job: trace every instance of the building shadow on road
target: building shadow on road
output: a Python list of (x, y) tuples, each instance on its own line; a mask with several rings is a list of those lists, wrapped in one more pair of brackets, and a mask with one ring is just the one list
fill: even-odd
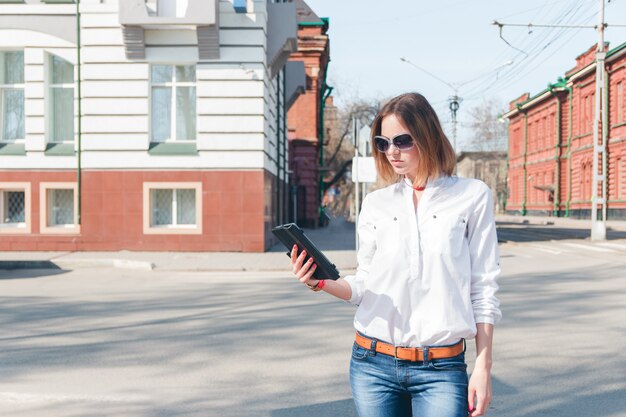
[[(590, 229), (574, 228), (557, 227), (549, 225), (522, 224), (510, 222), (497, 222), (497, 228), (498, 240), (500, 243), (513, 242), (531, 242), (557, 240), (577, 239), (582, 240), (590, 238)], [(607, 231), (607, 240), (626, 239), (626, 231), (620, 231), (609, 229)]]
[(65, 274), (71, 271), (65, 270), (58, 267), (54, 268), (26, 269), (15, 269), (11, 268), (3, 269), (0, 264), (0, 280), (12, 280), (27, 279), (40, 278), (59, 275)]

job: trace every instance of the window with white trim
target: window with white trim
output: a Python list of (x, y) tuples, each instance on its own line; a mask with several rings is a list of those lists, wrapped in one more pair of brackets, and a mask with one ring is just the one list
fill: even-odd
[(16, 190), (4, 189), (0, 191), (0, 212), (1, 216), (0, 221), (0, 227), (25, 227), (26, 223), (26, 194), (24, 190)]
[(195, 201), (196, 198), (194, 189), (155, 189), (151, 191), (151, 227), (182, 227), (195, 226), (196, 222)]
[(195, 65), (151, 65), (151, 142), (190, 141), (196, 139), (196, 69)]
[(149, 16), (174, 17), (185, 17), (187, 11), (189, 0), (146, 0), (146, 5), (148, 12)]
[(144, 184), (144, 234), (200, 234), (202, 230), (202, 182), (179, 182), (163, 183), (153, 182)]
[(24, 82), (24, 55), (23, 51), (0, 51), (0, 142), (13, 142), (25, 139)]
[(616, 105), (617, 117), (617, 123), (620, 123), (624, 121), (624, 98), (623, 83), (620, 81), (617, 85), (617, 101)]
[(73, 227), (75, 223), (74, 189), (47, 189), (47, 227)]
[(48, 55), (48, 106), (49, 112), (48, 125), (50, 142), (56, 143), (69, 142), (74, 142), (74, 66), (69, 62), (55, 55)]

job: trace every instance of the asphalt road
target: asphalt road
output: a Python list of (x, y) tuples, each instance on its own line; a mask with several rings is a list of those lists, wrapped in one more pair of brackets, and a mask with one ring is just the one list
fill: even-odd
[[(355, 417), (348, 380), (349, 353), (353, 338), (352, 319), (354, 308), (325, 294), (309, 292), (287, 273), (239, 273), (149, 272), (96, 268), (71, 271), (24, 270), (0, 271), (0, 415), (14, 417), (178, 416)], [(493, 372), (494, 400), (489, 415), (512, 417), (626, 416), (626, 351), (622, 347), (626, 330), (626, 240), (615, 240), (599, 244), (582, 240), (536, 240), (528, 242), (510, 242), (501, 245), (503, 272), (500, 295), (504, 317), (496, 329)], [(468, 357), (474, 356), (471, 342)]]

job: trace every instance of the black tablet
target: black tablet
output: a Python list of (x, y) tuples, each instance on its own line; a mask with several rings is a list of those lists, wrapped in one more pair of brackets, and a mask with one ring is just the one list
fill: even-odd
[(272, 232), (288, 249), (287, 255), (291, 257), (291, 251), (294, 244), (297, 245), (299, 254), (303, 249), (307, 252), (305, 263), (310, 257), (317, 266), (313, 276), (316, 279), (326, 279), (337, 280), (340, 276), (339, 272), (335, 266), (328, 259), (309, 239), (304, 233), (303, 230), (294, 223), (287, 223), (289, 224), (280, 225), (273, 228)]

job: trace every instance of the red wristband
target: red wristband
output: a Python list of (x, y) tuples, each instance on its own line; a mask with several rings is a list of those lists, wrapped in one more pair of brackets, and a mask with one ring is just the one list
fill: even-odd
[(320, 290), (324, 288), (325, 284), (325, 280), (319, 280), (319, 282), (317, 286)]

